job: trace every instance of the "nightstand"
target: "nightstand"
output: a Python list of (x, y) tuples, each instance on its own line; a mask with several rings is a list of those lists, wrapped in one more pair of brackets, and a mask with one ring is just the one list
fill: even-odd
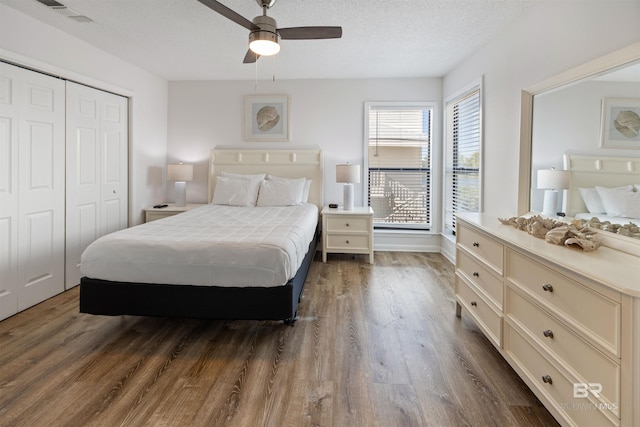
[(148, 222), (172, 216), (204, 205), (205, 204), (188, 204), (183, 207), (178, 207), (173, 204), (168, 204), (168, 206), (164, 208), (156, 208), (150, 207), (145, 209), (145, 222)]
[(352, 210), (345, 210), (341, 208), (334, 208), (324, 207), (322, 211), (322, 256), (323, 262), (326, 262), (328, 253), (345, 253), (368, 254), (370, 264), (374, 263), (373, 236), (373, 211), (371, 207), (356, 207)]

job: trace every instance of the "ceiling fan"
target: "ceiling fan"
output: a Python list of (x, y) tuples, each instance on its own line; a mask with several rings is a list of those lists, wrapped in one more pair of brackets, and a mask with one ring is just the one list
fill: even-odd
[(263, 15), (255, 17), (252, 22), (215, 0), (198, 0), (199, 2), (236, 23), (250, 30), (249, 39), (249, 49), (244, 58), (243, 63), (254, 63), (261, 56), (274, 55), (280, 51), (279, 38), (295, 40), (342, 38), (342, 28), (334, 26), (314, 26), (300, 27), (278, 28), (275, 20), (267, 15), (267, 10), (273, 6), (276, 0), (255, 0), (263, 11)]

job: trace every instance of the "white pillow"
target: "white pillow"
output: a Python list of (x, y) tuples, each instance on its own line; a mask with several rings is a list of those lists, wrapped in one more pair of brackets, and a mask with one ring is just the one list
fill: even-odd
[(212, 204), (238, 206), (255, 206), (260, 186), (261, 181), (252, 179), (246, 179), (218, 176), (216, 182)]
[(640, 192), (640, 184), (634, 184), (634, 188), (636, 192)]
[[(589, 213), (595, 214), (599, 214), (606, 213), (606, 209), (602, 202), (601, 197), (595, 187), (591, 187), (589, 188), (578, 188), (580, 193)], [(609, 189), (613, 190), (628, 191), (628, 192), (633, 190), (633, 186), (629, 185), (619, 187), (611, 188)]]
[(309, 192), (311, 181), (304, 178), (292, 178), (294, 179), (280, 177), (269, 174), (265, 179), (273, 181), (278, 181), (297, 187), (299, 184), (299, 182), (303, 182), (302, 190), (299, 195), (300, 196), (296, 204), (300, 204), (305, 203), (308, 201)]
[(596, 189), (601, 199), (606, 211), (607, 215), (612, 216), (634, 218), (640, 218), (640, 192), (626, 191), (618, 189), (612, 189), (596, 186)]
[(240, 174), (222, 171), (219, 175), (225, 177), (238, 178), (256, 180), (260, 181), (261, 180), (265, 178), (265, 174)]
[(258, 195), (257, 206), (288, 206), (300, 204), (304, 187), (305, 179), (303, 178), (297, 180), (281, 179), (275, 179), (263, 180), (260, 186), (260, 190)]

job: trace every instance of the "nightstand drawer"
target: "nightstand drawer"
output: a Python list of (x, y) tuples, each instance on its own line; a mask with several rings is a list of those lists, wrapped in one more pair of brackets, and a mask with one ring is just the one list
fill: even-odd
[(363, 232), (368, 233), (371, 226), (371, 216), (342, 215), (344, 216), (328, 216), (326, 220), (327, 232)]
[(516, 251), (510, 250), (507, 253), (509, 267), (506, 276), (509, 282), (520, 288), (560, 317), (581, 330), (615, 356), (620, 357), (620, 303), (612, 300), (565, 276), (549, 268), (530, 259)]
[(502, 324), (502, 317), (462, 278), (456, 275), (456, 289), (455, 294), (460, 303), (467, 309), (470, 315), (474, 318), (476, 322), (490, 339), (493, 340), (495, 345), (501, 348)]
[(497, 274), (502, 275), (503, 271), (503, 245), (482, 233), (476, 231), (467, 227), (460, 223), (457, 232), (457, 243), (470, 253), (482, 260), (496, 270)]
[[(585, 397), (574, 397), (574, 385), (577, 381), (567, 378), (534, 347), (529, 342), (507, 323), (505, 327), (505, 351), (514, 359), (515, 363), (525, 374), (533, 384), (537, 388), (544, 394), (551, 397), (552, 401), (560, 403), (559, 409), (578, 426), (612, 426), (617, 425), (604, 415), (599, 406), (606, 412), (606, 403), (592, 403), (590, 399)], [(613, 419), (617, 418), (610, 414)]]
[(364, 251), (368, 252), (370, 248), (370, 239), (369, 235), (336, 234), (330, 234), (326, 236), (326, 246), (327, 250), (339, 252), (349, 252), (353, 250)]
[[(620, 376), (620, 366), (601, 352), (585, 341), (563, 324), (513, 289), (508, 286), (506, 302), (506, 315), (508, 319), (533, 336), (535, 340), (547, 350), (573, 369), (582, 382), (599, 383), (602, 387), (601, 396), (609, 402), (611, 407), (619, 408)], [(614, 413), (618, 414), (617, 409)]]
[(474, 258), (471, 257), (463, 251), (458, 251), (456, 258), (458, 270), (464, 274), (470, 281), (485, 292), (487, 297), (501, 310), (503, 305), (503, 282), (501, 277), (497, 276)]

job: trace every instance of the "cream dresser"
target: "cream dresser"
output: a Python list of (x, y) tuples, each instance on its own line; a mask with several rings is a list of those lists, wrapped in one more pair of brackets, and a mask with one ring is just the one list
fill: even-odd
[(373, 233), (373, 211), (371, 207), (356, 207), (352, 210), (345, 210), (341, 208), (334, 208), (324, 207), (322, 211), (322, 254), (323, 262), (327, 261), (327, 253), (347, 253), (368, 254), (370, 264), (374, 264)]
[(605, 247), (586, 254), (581, 249), (554, 245), (509, 226), (500, 224), (496, 217), (482, 214), (463, 214), (458, 217), (456, 261), (456, 315), (460, 316), (463, 308), (557, 420), (564, 425), (587, 426), (640, 426), (640, 258)]

